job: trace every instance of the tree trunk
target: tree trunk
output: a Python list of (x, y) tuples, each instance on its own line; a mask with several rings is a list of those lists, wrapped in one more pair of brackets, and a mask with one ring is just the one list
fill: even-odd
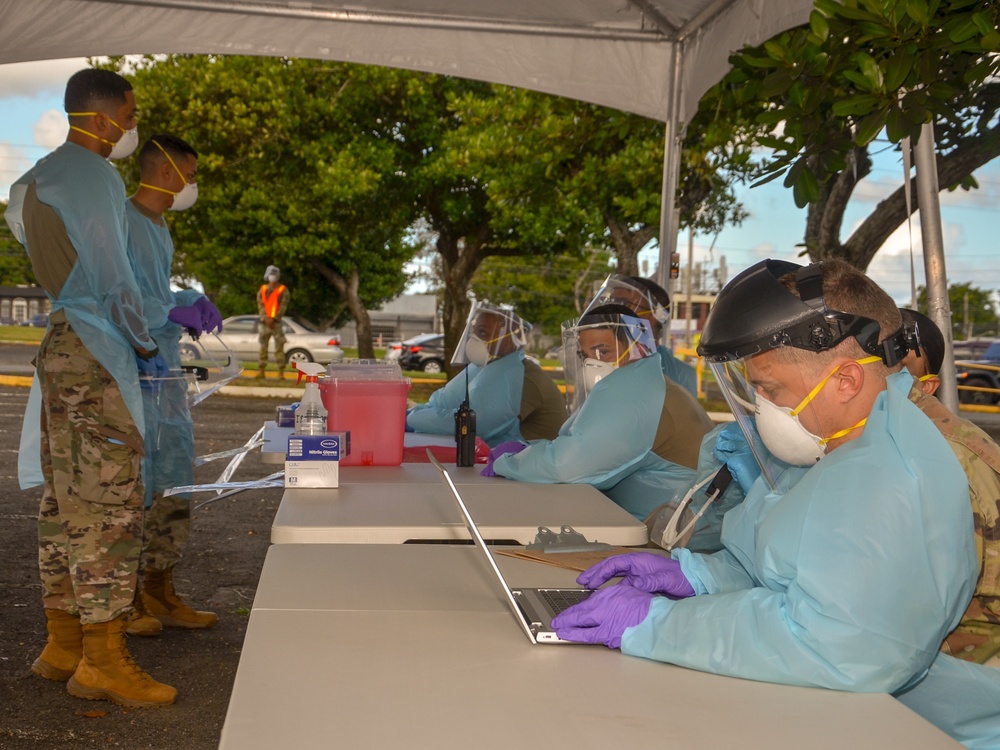
[(826, 259), (843, 257), (843, 247), (840, 241), (844, 215), (851, 196), (858, 183), (871, 172), (872, 163), (866, 147), (854, 149), (852, 153), (853, 168), (843, 171), (820, 187), (820, 199), (808, 207), (805, 237), (805, 248), (811, 261), (816, 262)]
[(617, 259), (617, 273), (628, 276), (640, 276), (637, 255), (647, 243), (655, 237), (655, 229), (644, 224), (633, 233), (627, 223), (617, 217), (605, 214), (605, 218), (611, 237), (615, 254)]
[[(867, 268), (877, 251), (888, 238), (907, 218), (904, 188), (902, 186), (874, 209), (846, 242), (844, 259), (863, 270)], [(956, 185), (1000, 154), (1000, 123), (979, 137), (967, 140), (960, 146), (947, 155), (936, 158), (939, 184), (943, 190)], [(917, 210), (915, 176), (911, 181), (912, 210)]]
[(359, 274), (356, 268), (351, 270), (349, 279), (315, 259), (311, 265), (330, 283), (345, 302), (349, 312), (356, 325), (359, 359), (375, 359), (374, 345), (372, 340), (370, 319), (366, 308), (359, 295)]
[(436, 245), (442, 264), (441, 275), (444, 286), (444, 297), (442, 307), (442, 314), (445, 337), (445, 349), (446, 369), (450, 377), (462, 368), (451, 367), (450, 362), (459, 340), (464, 330), (471, 305), (467, 293), (476, 270), (488, 254), (485, 240), (489, 227), (481, 224), (474, 236), (455, 237), (445, 232), (439, 232)]
[[(845, 243), (839, 242), (844, 212), (851, 195), (859, 180), (870, 171), (870, 165), (859, 159), (858, 178), (854, 180), (853, 173), (843, 172), (829, 183), (829, 189), (824, 191), (819, 202), (810, 206), (807, 220), (806, 245), (811, 260), (816, 261), (828, 258), (840, 258), (865, 271), (876, 253), (889, 237), (907, 219), (905, 192), (902, 186), (877, 205)], [(959, 184), (974, 172), (1000, 154), (1000, 123), (978, 137), (967, 139), (947, 155), (937, 157), (939, 185), (945, 189)], [(916, 180), (911, 178), (911, 208), (916, 211)]]

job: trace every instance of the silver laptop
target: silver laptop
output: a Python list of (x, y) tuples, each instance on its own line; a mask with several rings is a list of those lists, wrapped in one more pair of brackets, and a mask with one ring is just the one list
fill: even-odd
[(551, 625), (551, 619), (570, 606), (586, 599), (592, 592), (583, 588), (552, 589), (542, 588), (530, 588), (512, 589), (507, 583), (457, 488), (446, 469), (428, 448), (427, 454), (431, 462), (437, 467), (459, 506), (463, 519), (476, 547), (480, 550), (490, 570), (504, 592), (506, 601), (514, 616), (531, 643), (572, 643), (559, 639)]

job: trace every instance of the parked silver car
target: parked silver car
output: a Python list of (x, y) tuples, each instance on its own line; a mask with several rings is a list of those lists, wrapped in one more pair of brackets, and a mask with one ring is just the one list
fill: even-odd
[[(343, 358), (344, 354), (337, 336), (317, 331), (307, 324), (295, 319), (285, 317), (281, 323), (286, 337), (285, 354), (286, 362), (312, 362), (327, 364)], [(200, 341), (209, 352), (224, 354), (218, 339), (240, 360), (256, 361), (259, 352), (258, 328), (260, 324), (256, 315), (242, 315), (228, 318), (223, 321), (223, 331), (218, 336), (208, 335), (202, 336)], [(194, 357), (194, 350), (186, 351), (183, 338), (180, 346), (182, 359)], [(273, 342), (268, 348), (273, 353)]]

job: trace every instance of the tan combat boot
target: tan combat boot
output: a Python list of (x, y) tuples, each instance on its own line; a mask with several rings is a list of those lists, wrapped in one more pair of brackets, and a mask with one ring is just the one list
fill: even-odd
[(129, 635), (145, 637), (162, 635), (163, 625), (145, 606), (145, 602), (140, 589), (136, 593), (134, 600), (134, 607), (131, 613), (126, 616), (125, 632)]
[(217, 615), (212, 612), (195, 610), (180, 599), (174, 590), (172, 580), (172, 570), (159, 570), (146, 568), (141, 589), (146, 609), (165, 626), (195, 629), (209, 628), (217, 622)]
[(64, 682), (72, 677), (81, 659), (83, 648), (83, 633), (78, 615), (73, 615), (63, 610), (53, 609), (46, 609), (48, 640), (40, 656), (36, 659), (31, 668), (33, 673), (47, 679)]
[(126, 648), (124, 632), (125, 615), (108, 622), (83, 625), (83, 658), (67, 685), (68, 692), (73, 696), (90, 700), (109, 700), (121, 705), (131, 707), (153, 707), (171, 704), (175, 700), (177, 692), (173, 687), (157, 682), (133, 661)]

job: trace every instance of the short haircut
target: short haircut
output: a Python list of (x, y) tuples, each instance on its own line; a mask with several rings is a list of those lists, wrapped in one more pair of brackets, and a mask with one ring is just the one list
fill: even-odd
[[(898, 333), (902, 327), (902, 318), (898, 307), (888, 294), (863, 272), (843, 260), (834, 259), (822, 261), (822, 288), (824, 301), (827, 308), (868, 318), (878, 323), (880, 329), (878, 341), (883, 342)], [(829, 350), (832, 354), (822, 359), (833, 359), (851, 352), (859, 358), (869, 355), (854, 338), (849, 338)], [(789, 347), (783, 347), (778, 350), (786, 360), (795, 362), (816, 361), (811, 355), (817, 354)], [(796, 284), (796, 272), (791, 272), (778, 279), (795, 296), (800, 297)], [(887, 369), (888, 373), (898, 371), (901, 363)], [(828, 352), (819, 352), (822, 356)]]
[(67, 84), (64, 99), (64, 106), (67, 113), (89, 112), (93, 111), (104, 112), (116, 109), (126, 103), (126, 93), (134, 89), (129, 81), (117, 73), (108, 70), (89, 68), (79, 71), (71, 76)]
[(175, 162), (187, 155), (197, 158), (198, 154), (193, 147), (181, 138), (168, 134), (157, 134), (148, 139), (143, 145), (138, 154), (138, 161), (141, 173), (145, 173), (149, 170), (156, 169), (164, 158), (163, 153), (157, 146), (157, 144), (173, 158)]
[(942, 331), (932, 319), (917, 311), (906, 308), (900, 308), (901, 313), (904, 324), (916, 323), (921, 357), (926, 357), (927, 363), (927, 375), (938, 375), (942, 368), (945, 352), (945, 341)]

